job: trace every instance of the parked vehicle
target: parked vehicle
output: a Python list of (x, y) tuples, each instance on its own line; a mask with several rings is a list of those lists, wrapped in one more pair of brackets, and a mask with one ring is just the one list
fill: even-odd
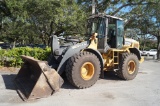
[(143, 50), (142, 55), (149, 55), (154, 56), (152, 55), (157, 55), (157, 49), (151, 49), (148, 51), (144, 51)]
[(0, 46), (1, 49), (11, 49), (12, 47), (10, 44), (6, 43), (1, 43)]
[(139, 50), (140, 54), (143, 55), (143, 51), (141, 50)]
[(36, 47), (44, 49), (46, 48), (46, 45), (42, 44), (35, 44), (34, 47)]

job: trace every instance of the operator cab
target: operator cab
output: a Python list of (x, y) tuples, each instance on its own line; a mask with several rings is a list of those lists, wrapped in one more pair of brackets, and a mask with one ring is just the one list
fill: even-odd
[(92, 15), (88, 20), (88, 26), (87, 31), (89, 35), (92, 35), (94, 33), (98, 33), (98, 50), (101, 52), (108, 52), (106, 51), (110, 48), (114, 48), (121, 49), (123, 45), (123, 38), (124, 28), (123, 19), (116, 17), (108, 15), (100, 14), (99, 14), (97, 15)]

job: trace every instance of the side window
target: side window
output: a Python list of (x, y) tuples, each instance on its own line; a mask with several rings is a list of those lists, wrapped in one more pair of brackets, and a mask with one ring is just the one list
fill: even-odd
[(123, 27), (123, 21), (117, 20), (117, 36), (118, 36), (122, 37), (123, 35), (124, 28)]
[(115, 36), (116, 36), (116, 20), (112, 18), (109, 18), (108, 25), (108, 30), (109, 28), (108, 33), (108, 37)]
[(106, 20), (102, 19), (99, 26), (98, 30), (98, 34), (101, 36), (104, 36), (105, 34), (105, 29), (106, 28), (105, 24), (106, 26), (105, 21)]

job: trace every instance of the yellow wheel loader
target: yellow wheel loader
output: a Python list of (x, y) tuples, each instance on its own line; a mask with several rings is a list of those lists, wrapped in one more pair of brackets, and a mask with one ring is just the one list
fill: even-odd
[[(18, 91), (21, 97), (25, 99), (33, 99), (37, 98), (46, 97), (50, 95), (59, 90), (63, 83), (63, 79), (61, 78), (61, 74), (65, 72), (68, 80), (72, 85), (80, 89), (87, 88), (95, 84), (104, 71), (115, 71), (116, 75), (120, 78), (124, 80), (131, 80), (135, 78), (138, 72), (139, 67), (139, 63), (143, 62), (143, 58), (141, 56), (139, 49), (139, 43), (132, 39), (127, 39), (125, 42), (124, 33), (124, 26), (123, 19), (116, 17), (108, 15), (102, 14), (96, 14), (98, 15), (93, 15), (89, 17), (88, 21), (87, 32), (86, 36), (87, 40), (85, 41), (80, 41), (76, 39), (65, 39), (65, 40), (73, 43), (67, 43), (63, 45), (59, 45), (58, 38), (56, 35), (52, 36), (52, 42), (51, 46), (52, 50), (52, 55), (48, 61), (49, 62), (40, 61), (28, 56), (22, 56), (24, 63), (15, 79), (15, 83), (17, 86)], [(124, 43), (127, 42), (127, 44)]]

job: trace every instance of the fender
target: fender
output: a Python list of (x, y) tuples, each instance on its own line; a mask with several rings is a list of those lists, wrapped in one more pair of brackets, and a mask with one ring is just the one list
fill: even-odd
[(135, 54), (136, 56), (137, 54), (138, 59), (141, 60), (141, 54), (139, 50), (140, 49), (134, 48), (129, 48), (130, 52)]
[(87, 51), (92, 53), (96, 55), (98, 58), (100, 62), (101, 66), (101, 70), (103, 70), (104, 64), (103, 58), (100, 52), (97, 50), (91, 48), (87, 48), (83, 50), (86, 51)]
[(86, 46), (89, 46), (89, 42), (87, 41), (83, 41), (85, 42), (79, 43), (68, 48), (68, 49), (65, 53), (64, 55), (63, 53), (63, 57), (57, 69), (58, 74), (60, 74), (61, 75), (65, 70), (66, 63), (69, 58), (75, 54), (88, 47)]

